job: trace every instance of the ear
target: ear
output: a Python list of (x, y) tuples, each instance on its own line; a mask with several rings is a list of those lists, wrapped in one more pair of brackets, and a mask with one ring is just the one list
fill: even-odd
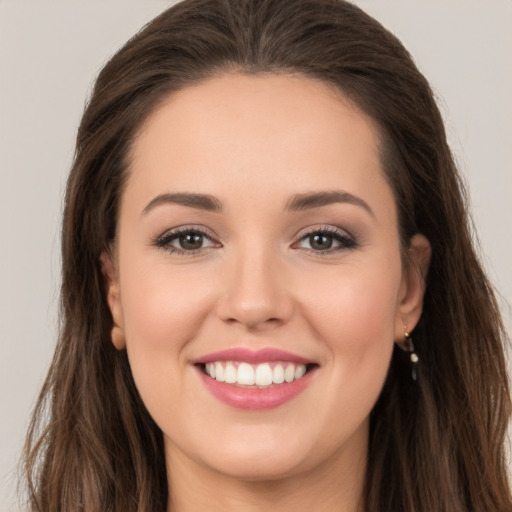
[(119, 350), (125, 349), (124, 325), (120, 295), (119, 281), (112, 255), (109, 252), (103, 251), (100, 257), (102, 272), (105, 282), (105, 286), (107, 297), (107, 301), (113, 320), (113, 325), (111, 333), (112, 344)]
[(411, 332), (418, 322), (421, 316), (423, 305), (423, 298), (425, 291), (427, 274), (431, 256), (431, 247), (427, 238), (420, 234), (416, 234), (411, 238), (408, 250), (408, 263), (403, 275), (400, 290), (399, 302), (395, 322), (395, 341), (403, 341), (405, 332)]

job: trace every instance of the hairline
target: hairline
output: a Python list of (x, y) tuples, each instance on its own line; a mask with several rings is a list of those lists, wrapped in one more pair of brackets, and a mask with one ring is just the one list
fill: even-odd
[[(232, 76), (262, 77), (271, 76), (286, 76), (299, 79), (305, 79), (323, 86), (328, 94), (335, 99), (365, 118), (369, 122), (375, 133), (375, 148), (382, 175), (391, 189), (396, 210), (401, 260), (404, 267), (408, 266), (408, 242), (414, 233), (406, 233), (402, 221), (399, 204), (399, 193), (392, 179), (392, 167), (397, 165), (395, 156), (396, 148), (393, 137), (372, 113), (339, 84), (321, 77), (315, 73), (293, 68), (282, 67), (246, 66), (231, 62), (227, 62), (221, 65), (217, 65), (175, 86), (156, 94), (149, 108), (144, 112), (141, 120), (135, 125), (132, 133), (129, 137), (123, 159), (123, 178), (118, 191), (118, 216), (121, 202), (126, 185), (133, 170), (133, 166), (136, 144), (154, 114), (181, 91), (194, 87), (198, 87), (216, 79)], [(118, 218), (115, 221), (117, 229)]]

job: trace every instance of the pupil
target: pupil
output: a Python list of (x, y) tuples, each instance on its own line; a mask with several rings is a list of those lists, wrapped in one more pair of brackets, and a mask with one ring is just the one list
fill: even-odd
[(322, 250), (326, 250), (332, 247), (333, 240), (332, 236), (323, 234), (316, 234), (310, 236), (310, 244), (313, 249)]
[(203, 237), (201, 234), (191, 233), (180, 235), (179, 240), (180, 245), (183, 249), (192, 250), (201, 248), (203, 241)]

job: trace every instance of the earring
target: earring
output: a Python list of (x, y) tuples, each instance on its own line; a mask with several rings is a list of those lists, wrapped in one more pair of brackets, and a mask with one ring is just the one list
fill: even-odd
[(405, 329), (403, 342), (397, 343), (397, 344), (402, 350), (408, 354), (408, 358), (410, 362), (411, 366), (412, 378), (415, 382), (417, 379), (417, 366), (419, 362), (419, 355), (415, 352), (415, 348), (413, 343), (409, 332)]
[(415, 348), (411, 338), (410, 333), (406, 330), (404, 334), (405, 339), (404, 340), (404, 347), (405, 351), (409, 354), (409, 359), (411, 363), (412, 371), (412, 378), (415, 382), (417, 379), (417, 366), (419, 362), (419, 355), (415, 352)]

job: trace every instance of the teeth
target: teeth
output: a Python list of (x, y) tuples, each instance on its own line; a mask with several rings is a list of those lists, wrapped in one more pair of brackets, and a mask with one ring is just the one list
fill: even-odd
[(293, 381), (295, 377), (295, 366), (292, 364), (289, 364), (284, 372), (284, 378), (287, 383), (289, 383)]
[(220, 382), (224, 382), (224, 369), (221, 363), (220, 362), (216, 362), (215, 365), (215, 379)]
[(254, 370), (252, 366), (247, 363), (242, 363), (238, 366), (237, 375), (237, 383), (241, 385), (255, 385), (255, 379)]
[(284, 370), (282, 365), (281, 364), (277, 364), (273, 369), (272, 378), (273, 383), (278, 384), (280, 384), (284, 382)]
[(269, 364), (265, 363), (266, 364), (261, 364), (256, 367), (255, 378), (255, 384), (259, 386), (266, 386), (272, 384), (273, 381), (272, 376), (272, 370)]
[(285, 382), (290, 383), (304, 376), (306, 372), (306, 365), (282, 362), (274, 363), (263, 363), (256, 365), (252, 365), (245, 362), (217, 362), (205, 364), (205, 370), (208, 375), (219, 382), (224, 382), (244, 386), (253, 386), (264, 387)]
[(226, 384), (227, 383), (236, 383), (237, 381), (237, 370), (233, 364), (231, 363), (227, 363), (225, 369), (225, 373), (224, 375)]
[(297, 379), (303, 377), (306, 372), (306, 367), (303, 365), (297, 365), (295, 369), (294, 378)]

